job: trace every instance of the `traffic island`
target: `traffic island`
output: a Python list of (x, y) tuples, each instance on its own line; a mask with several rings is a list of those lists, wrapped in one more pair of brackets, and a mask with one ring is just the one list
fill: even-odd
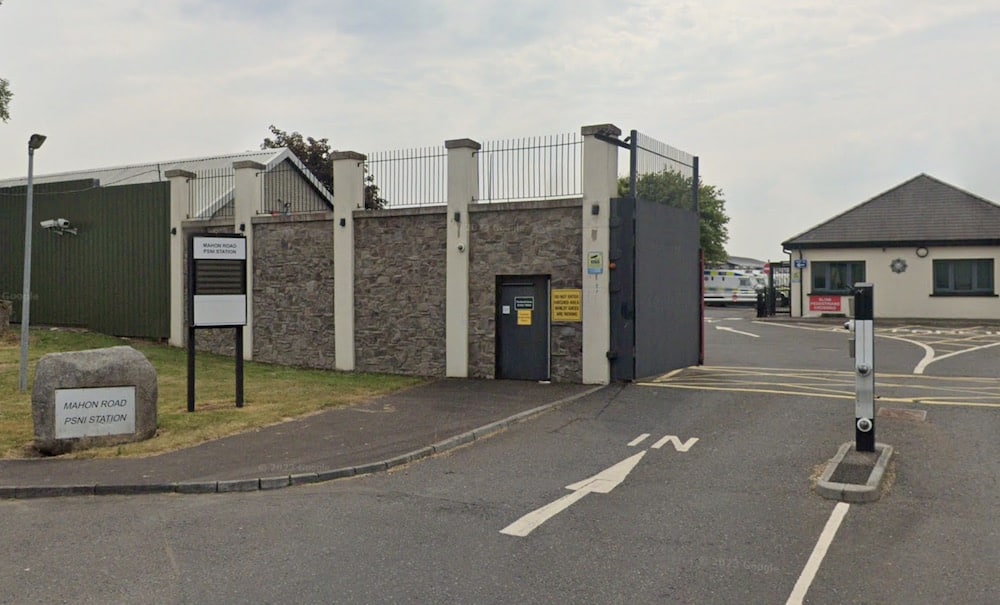
[(825, 498), (851, 503), (865, 503), (877, 501), (881, 494), (881, 486), (889, 463), (893, 454), (893, 447), (882, 443), (876, 443), (874, 452), (857, 451), (854, 442), (848, 442), (841, 445), (836, 455), (828, 463), (816, 485), (816, 492)]

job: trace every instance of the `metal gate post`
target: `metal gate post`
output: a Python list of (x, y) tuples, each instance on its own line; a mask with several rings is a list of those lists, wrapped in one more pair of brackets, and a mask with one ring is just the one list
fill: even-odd
[(874, 380), (875, 372), (874, 357), (873, 306), (873, 285), (869, 283), (856, 283), (854, 289), (855, 319), (854, 323), (855, 341), (856, 396), (855, 421), (856, 452), (875, 452), (874, 395)]

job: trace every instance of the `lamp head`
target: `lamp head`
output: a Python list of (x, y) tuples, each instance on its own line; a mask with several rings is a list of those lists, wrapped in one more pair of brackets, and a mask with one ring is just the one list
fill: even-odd
[(47, 137), (44, 135), (35, 133), (31, 135), (28, 143), (29, 149), (33, 149), (32, 150), (40, 148), (46, 139)]

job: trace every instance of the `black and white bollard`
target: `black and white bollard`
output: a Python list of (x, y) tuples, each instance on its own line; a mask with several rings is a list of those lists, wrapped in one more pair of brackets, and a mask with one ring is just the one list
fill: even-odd
[(869, 283), (857, 283), (854, 287), (854, 298), (855, 320), (854, 319), (856, 397), (855, 418), (856, 452), (875, 452), (875, 440), (874, 379), (875, 372), (874, 353), (873, 306), (873, 285)]

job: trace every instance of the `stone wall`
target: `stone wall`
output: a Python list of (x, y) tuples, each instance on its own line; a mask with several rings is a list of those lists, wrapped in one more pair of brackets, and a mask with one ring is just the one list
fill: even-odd
[[(446, 374), (446, 206), (355, 213), (355, 366), (358, 371), (395, 373), (441, 377)], [(265, 362), (330, 369), (335, 368), (333, 223), (329, 212), (254, 218), (254, 359)], [(580, 199), (470, 206), (469, 219), (470, 290), (469, 295), (470, 377), (495, 378), (496, 280), (498, 275), (550, 275), (552, 288), (582, 288), (581, 203)], [(558, 382), (582, 382), (582, 323), (553, 323), (551, 329), (551, 379)], [(198, 349), (233, 355), (233, 329), (198, 330)], [(198, 232), (231, 233), (231, 227), (204, 224)]]
[(331, 212), (318, 212), (276, 217), (259, 217), (254, 219), (254, 361), (327, 369), (335, 368), (333, 221)]
[(360, 371), (399, 373), (432, 376), (445, 376), (446, 207), (357, 213), (355, 219), (355, 368)]
[[(582, 220), (581, 201), (577, 199), (470, 206), (470, 307), (469, 311), (470, 351), (470, 377), (495, 378), (496, 280), (497, 275), (549, 275), (551, 288), (581, 288), (582, 247), (581, 236)], [(551, 379), (558, 382), (582, 382), (582, 323), (553, 323), (551, 330)]]

